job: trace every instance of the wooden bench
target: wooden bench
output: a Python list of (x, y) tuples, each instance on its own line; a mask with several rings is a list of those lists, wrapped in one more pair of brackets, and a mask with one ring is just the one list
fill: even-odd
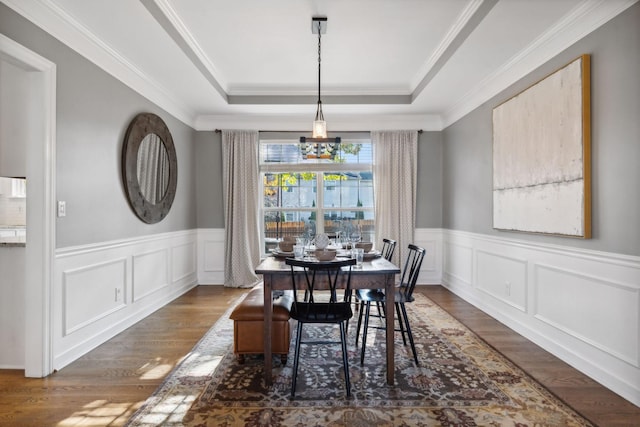
[[(240, 364), (244, 363), (246, 354), (264, 354), (264, 338), (264, 295), (262, 286), (258, 285), (249, 292), (243, 300), (233, 311), (230, 316), (234, 323), (234, 353), (237, 357)], [(286, 291), (283, 295), (273, 300), (272, 353), (281, 355), (282, 365), (286, 364), (290, 341), (290, 310), (293, 300), (292, 292)]]

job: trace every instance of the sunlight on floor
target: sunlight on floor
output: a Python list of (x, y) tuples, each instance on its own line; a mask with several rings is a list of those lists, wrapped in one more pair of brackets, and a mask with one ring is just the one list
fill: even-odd
[(149, 369), (140, 376), (140, 380), (149, 380), (162, 379), (173, 369), (174, 365), (172, 364), (162, 364), (152, 367), (148, 363), (141, 368), (141, 370)]
[(95, 400), (89, 404), (85, 405), (83, 409), (75, 413), (57, 424), (58, 427), (83, 426), (98, 426), (121, 425), (128, 419), (139, 406), (141, 402), (135, 404), (129, 403), (110, 403), (105, 400)]
[(151, 412), (143, 415), (139, 420), (142, 424), (149, 425), (160, 425), (164, 423), (178, 423), (182, 421), (196, 398), (197, 394), (189, 395), (184, 395), (178, 394), (165, 399), (164, 401), (160, 401), (150, 402), (153, 408)]
[(195, 377), (202, 376), (210, 375), (214, 371), (221, 361), (223, 357), (221, 356), (210, 356), (202, 355), (198, 353), (194, 353), (193, 357), (199, 359), (199, 363), (194, 365), (188, 372), (188, 374)]
[(184, 364), (179, 365), (177, 371), (167, 377), (161, 388), (169, 389), (176, 394), (160, 393), (149, 398), (144, 405), (147, 410), (143, 409), (141, 414), (137, 417), (137, 421), (145, 425), (161, 425), (165, 423), (181, 423), (200, 393), (200, 388), (194, 385), (207, 381), (222, 360), (222, 356), (211, 354), (203, 354), (197, 351), (193, 351), (184, 358)]

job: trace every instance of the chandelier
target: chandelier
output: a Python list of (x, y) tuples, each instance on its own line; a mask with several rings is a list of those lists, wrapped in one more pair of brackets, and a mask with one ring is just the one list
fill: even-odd
[(334, 159), (338, 153), (341, 140), (339, 137), (331, 138), (327, 138), (327, 128), (322, 109), (321, 92), (321, 34), (326, 31), (327, 21), (327, 17), (312, 17), (312, 34), (318, 34), (318, 94), (316, 115), (312, 125), (312, 138), (300, 137), (300, 149), (304, 158), (309, 159), (317, 158), (320, 159)]

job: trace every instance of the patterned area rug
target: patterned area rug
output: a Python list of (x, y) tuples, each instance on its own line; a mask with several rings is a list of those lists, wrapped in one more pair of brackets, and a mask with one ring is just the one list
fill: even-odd
[[(232, 352), (233, 325), (226, 314), (211, 329), (130, 420), (128, 426), (382, 426), (593, 426), (425, 296), (417, 294), (415, 302), (407, 305), (421, 366), (416, 367), (409, 347), (403, 345), (400, 333), (396, 333), (395, 386), (386, 385), (384, 345), (384, 330), (370, 329), (367, 341), (365, 365), (360, 367), (360, 349), (355, 347), (355, 317), (349, 328), (349, 356), (352, 397), (346, 398), (340, 345), (303, 345), (295, 400), (289, 397), (293, 362), (293, 349), (286, 365), (282, 366), (278, 357), (274, 357), (274, 385), (268, 388), (263, 383), (263, 362), (261, 357), (248, 358), (243, 366), (237, 363)], [(303, 333), (312, 340), (322, 336), (338, 340), (338, 329), (306, 325)]]

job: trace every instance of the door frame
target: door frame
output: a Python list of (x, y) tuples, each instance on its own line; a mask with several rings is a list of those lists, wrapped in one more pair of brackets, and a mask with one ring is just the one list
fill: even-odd
[(25, 377), (44, 377), (53, 372), (52, 326), (52, 290), (55, 256), (55, 213), (56, 125), (56, 65), (50, 61), (0, 33), (0, 59), (7, 61), (27, 72), (31, 90), (27, 93), (30, 116), (28, 125), (33, 132), (26, 142), (26, 173), (28, 182), (27, 203), (27, 230), (25, 260), (25, 299), (24, 303), (25, 315)]

